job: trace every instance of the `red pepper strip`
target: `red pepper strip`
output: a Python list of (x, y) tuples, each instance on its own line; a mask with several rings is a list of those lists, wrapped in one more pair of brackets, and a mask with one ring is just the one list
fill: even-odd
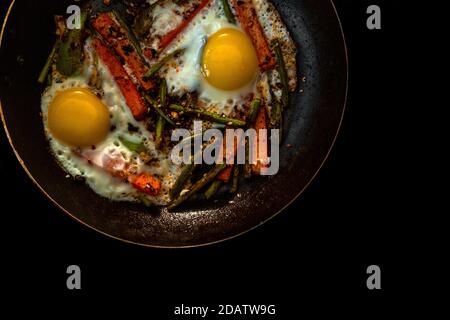
[(210, 0), (203, 0), (200, 4), (182, 23), (177, 27), (162, 38), (159, 47), (160, 51), (164, 50), (167, 47), (176, 39), (178, 35), (184, 31), (195, 17), (209, 4)]
[(125, 69), (119, 61), (107, 47), (98, 39), (94, 39), (94, 47), (97, 53), (101, 59), (106, 65), (110, 71), (119, 87), (122, 93), (125, 98), (127, 104), (133, 115), (136, 120), (142, 120), (147, 112), (147, 108), (145, 102), (140, 94), (137, 89), (135, 84), (131, 80), (128, 75)]
[(152, 196), (155, 196), (159, 194), (161, 189), (161, 181), (157, 179), (151, 175), (143, 173), (137, 176), (130, 176), (128, 180), (133, 186), (137, 190)]
[(137, 52), (126, 31), (107, 13), (101, 13), (93, 20), (92, 24), (95, 29), (103, 38), (128, 65), (139, 82), (139, 85), (146, 91), (150, 90), (154, 87), (154, 83), (143, 76), (147, 73), (148, 69)]
[(232, 3), (236, 11), (237, 17), (239, 21), (251, 38), (258, 55), (259, 65), (262, 71), (272, 70), (276, 67), (277, 63), (267, 40), (253, 4), (252, 0), (232, 0)]
[(235, 165), (229, 165), (218, 175), (217, 179), (225, 183), (227, 183), (230, 181), (232, 174), (234, 166)]

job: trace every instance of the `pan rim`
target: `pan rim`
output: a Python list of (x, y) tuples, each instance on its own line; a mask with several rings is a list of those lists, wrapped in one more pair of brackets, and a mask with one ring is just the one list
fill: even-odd
[[(337, 19), (339, 26), (341, 35), (345, 58), (346, 78), (344, 99), (341, 114), (336, 132), (332, 142), (326, 154), (318, 167), (312, 176), (302, 189), (282, 208), (266, 219), (254, 226), (234, 235), (217, 240), (193, 245), (156, 245), (136, 242), (113, 235), (98, 229), (83, 221), (71, 213), (50, 196), (34, 177), (29, 170), (16, 148), (12, 139), (4, 116), (2, 103), (0, 98), (0, 115), (3, 127), (9, 144), (13, 151), (16, 158), (26, 173), (33, 183), (44, 195), (52, 203), (61, 211), (77, 222), (100, 234), (123, 243), (135, 245), (141, 247), (157, 249), (186, 249), (199, 248), (211, 246), (232, 240), (250, 232), (267, 223), (283, 212), (295, 202), (300, 197), (316, 178), (329, 158), (330, 155), (334, 148), (342, 127), (347, 107), (349, 87), (349, 63), (347, 43), (341, 19), (334, 3), (333, 0), (329, 0)], [(11, 0), (0, 31), (0, 49), (3, 44), (3, 38), (5, 29), (16, 0)]]

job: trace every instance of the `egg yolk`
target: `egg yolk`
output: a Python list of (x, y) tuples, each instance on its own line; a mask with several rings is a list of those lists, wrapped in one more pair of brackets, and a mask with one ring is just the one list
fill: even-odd
[(105, 139), (110, 129), (110, 118), (108, 109), (97, 96), (88, 89), (84, 88), (75, 88), (59, 92), (50, 105), (48, 111), (48, 126), (51, 133), (55, 138), (68, 145), (76, 147), (85, 147), (94, 146)]
[(224, 28), (211, 36), (206, 45), (203, 53), (202, 64), (202, 71), (205, 78), (212, 86), (222, 90), (231, 91), (239, 89), (245, 86), (254, 80), (258, 71), (258, 65), (257, 56), (251, 40), (247, 35), (238, 29), (230, 28)]

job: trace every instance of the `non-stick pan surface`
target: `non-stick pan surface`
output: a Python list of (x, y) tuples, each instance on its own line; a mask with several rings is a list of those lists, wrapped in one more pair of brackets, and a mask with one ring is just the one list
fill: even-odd
[(184, 247), (208, 244), (234, 237), (263, 223), (284, 209), (307, 187), (324, 162), (336, 138), (344, 111), (347, 88), (347, 60), (345, 42), (338, 16), (331, 0), (277, 0), (273, 1), (284, 18), (298, 46), (299, 77), (305, 77), (306, 81), (301, 83), (301, 90), (294, 94), (291, 105), (287, 113), (286, 134), (281, 150), (281, 169), (278, 175), (270, 178), (254, 178), (242, 186), (239, 196), (225, 196), (215, 202), (191, 203), (173, 214), (158, 208), (147, 208), (140, 205), (111, 202), (94, 194), (84, 183), (68, 179), (49, 153), (40, 116), (40, 98), (43, 88), (37, 85), (36, 79), (54, 41), (53, 14), (65, 14), (66, 8), (74, 1), (49, 0), (43, 1), (17, 0), (11, 6), (4, 29), (0, 52), (1, 70), (0, 94), (3, 123), (14, 151), (25, 170), (45, 195), (66, 213), (86, 225), (112, 237), (139, 244), (158, 247)]

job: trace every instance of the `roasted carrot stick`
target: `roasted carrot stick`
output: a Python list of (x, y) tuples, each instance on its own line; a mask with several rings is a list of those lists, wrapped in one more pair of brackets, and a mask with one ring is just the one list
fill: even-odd
[(251, 38), (257, 52), (260, 67), (262, 71), (273, 70), (276, 66), (276, 61), (273, 55), (270, 47), (258, 18), (256, 11), (253, 4), (252, 0), (232, 0), (232, 4), (236, 11), (237, 17), (239, 21)]
[(147, 111), (146, 105), (142, 97), (138, 91), (135, 85), (131, 80), (128, 75), (125, 69), (122, 65), (108, 48), (98, 39), (94, 39), (94, 47), (101, 60), (104, 62), (110, 71), (119, 87), (126, 101), (128, 106), (136, 120), (141, 120), (145, 115)]
[(265, 168), (269, 165), (265, 163), (267, 159), (261, 159), (259, 155), (262, 153), (268, 155), (268, 137), (262, 138), (259, 137), (260, 130), (268, 128), (268, 117), (267, 112), (265, 107), (260, 109), (260, 110), (256, 119), (254, 127), (257, 133), (257, 145), (254, 150), (257, 150), (257, 163), (254, 165), (252, 165), (252, 172), (257, 175), (260, 175), (263, 168)]
[(142, 192), (152, 196), (158, 195), (161, 189), (161, 181), (157, 179), (151, 175), (143, 173), (137, 176), (130, 176), (128, 180), (132, 184), (134, 188)]
[(159, 46), (160, 50), (161, 51), (165, 49), (167, 47), (177, 38), (179, 34), (183, 32), (197, 15), (209, 4), (210, 0), (202, 0), (202, 1), (196, 9), (177, 27), (162, 38)]
[(155, 86), (153, 82), (145, 77), (148, 69), (138, 52), (134, 44), (131, 40), (126, 30), (117, 22), (112, 18), (111, 13), (101, 13), (93, 20), (92, 24), (95, 29), (125, 62), (129, 67), (138, 80), (140, 86), (146, 91), (151, 89)]

